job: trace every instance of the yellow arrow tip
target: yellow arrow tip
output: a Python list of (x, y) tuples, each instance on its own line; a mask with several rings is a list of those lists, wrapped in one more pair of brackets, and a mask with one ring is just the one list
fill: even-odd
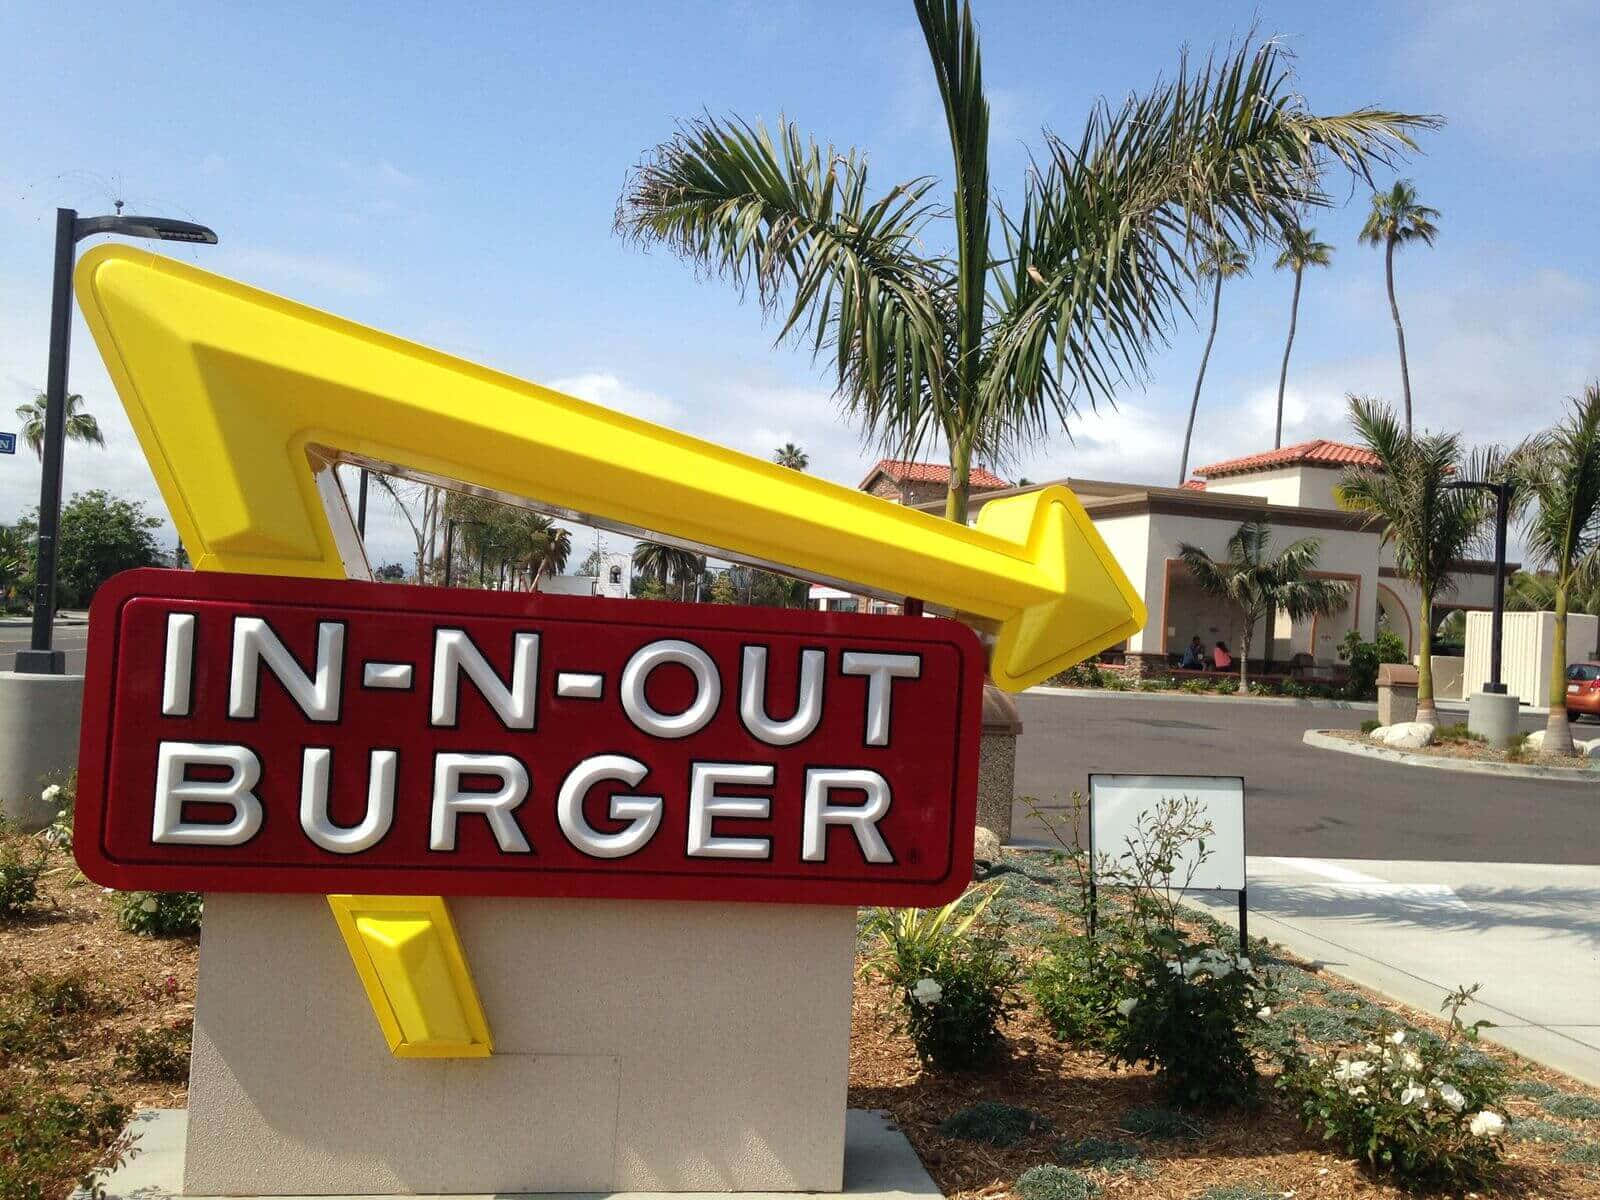
[(979, 513), (977, 528), (1023, 545), (1056, 596), (1031, 606), (1001, 626), (992, 657), (991, 678), (1007, 691), (1020, 691), (1127, 638), (1144, 626), (1148, 614), (1142, 601), (1076, 497), (1064, 486), (1054, 486), (990, 502)]

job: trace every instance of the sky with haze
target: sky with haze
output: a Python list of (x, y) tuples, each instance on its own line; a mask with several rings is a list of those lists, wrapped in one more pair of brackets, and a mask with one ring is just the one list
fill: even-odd
[[(53, 207), (163, 213), (213, 225), (222, 243), (162, 251), (422, 343), (765, 457), (786, 440), (804, 446), (818, 475), (853, 486), (877, 456), (836, 413), (826, 367), (774, 337), (758, 306), (660, 250), (645, 254), (613, 235), (612, 216), (628, 167), (700, 111), (774, 121), (785, 115), (821, 141), (868, 151), (875, 194), (910, 176), (949, 176), (949, 146), (925, 49), (909, 3), (751, 0), (700, 3), (514, 4), (117, 3), (66, 15), (57, 3), (7, 0), (0, 24), (0, 431), (17, 428), (11, 410), (44, 386)], [(1200, 54), (1256, 28), (1294, 50), (1298, 88), (1319, 113), (1373, 104), (1448, 118), (1402, 172), (1442, 214), (1437, 248), (1402, 249), (1395, 267), (1419, 425), (1465, 431), (1470, 442), (1516, 440), (1558, 417), (1566, 397), (1600, 376), (1600, 240), (1597, 229), (1600, 8), (1586, 1), (1100, 4), (975, 0), (993, 114), (991, 172), (997, 199), (1013, 206), (1043, 128), (1075, 138), (1093, 99), (1141, 90), (1175, 65), (1182, 46)], [(1285, 441), (1348, 436), (1343, 397), (1353, 391), (1399, 400), (1399, 371), (1379, 252), (1355, 241), (1368, 205), (1366, 188), (1334, 175), (1329, 187), (1342, 206), (1309, 218), (1335, 251), (1332, 269), (1307, 273), (1288, 388)], [(1204, 329), (1182, 318), (1145, 380), (1008, 466), (1012, 474), (1173, 484)], [(1292, 280), (1264, 252), (1248, 278), (1228, 283), (1195, 438), (1194, 465), (1268, 448)], [(68, 447), (67, 492), (98, 485), (162, 505), (82, 320), (74, 333), (71, 385), (103, 423), (108, 449)], [(22, 445), (0, 461), (0, 522), (37, 503), (38, 462)], [(410, 560), (403, 528), (387, 514), (373, 524), (373, 561)]]

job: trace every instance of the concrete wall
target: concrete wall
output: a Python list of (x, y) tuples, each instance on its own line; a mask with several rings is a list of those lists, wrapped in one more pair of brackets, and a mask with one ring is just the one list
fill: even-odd
[[(1508, 612), (1504, 614), (1502, 653), (1502, 679), (1509, 692), (1536, 709), (1547, 710), (1555, 623), (1554, 612)], [(1468, 693), (1478, 690), (1488, 678), (1492, 616), (1489, 612), (1468, 612), (1464, 679)], [(1600, 618), (1590, 614), (1568, 614), (1566, 664), (1591, 658), (1600, 628)]]
[(190, 1195), (672, 1191), (835, 1191), (841, 1186), (856, 910), (847, 907), (597, 901), (454, 899), (450, 906), (489, 1021), (495, 1053), (484, 1059), (397, 1059), (390, 1055), (326, 903), (321, 897), (210, 894), (202, 931), (184, 1189)]
[(48, 775), (72, 770), (77, 766), (83, 675), (39, 675), (0, 671), (0, 815), (29, 832), (46, 827), (56, 817), (56, 806), (42, 801), (40, 795)]
[(1095, 528), (1134, 587), (1145, 600), (1147, 608), (1147, 625), (1128, 639), (1127, 650), (1157, 652), (1161, 648), (1160, 601), (1163, 578), (1162, 554), (1152, 551), (1149, 539), (1151, 519), (1146, 513), (1094, 519)]

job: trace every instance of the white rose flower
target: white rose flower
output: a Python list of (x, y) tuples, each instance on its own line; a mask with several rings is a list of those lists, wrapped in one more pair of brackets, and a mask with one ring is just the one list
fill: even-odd
[(1354, 1085), (1371, 1074), (1374, 1069), (1373, 1064), (1365, 1060), (1358, 1059), (1340, 1061), (1334, 1069), (1333, 1076), (1336, 1080), (1347, 1085)]
[(1121, 1016), (1126, 1017), (1130, 1015), (1138, 1005), (1138, 1000), (1134, 998), (1125, 998), (1117, 1003), (1116, 1010)]
[(1460, 1112), (1464, 1106), (1465, 1099), (1461, 1092), (1452, 1085), (1448, 1084), (1442, 1084), (1436, 1088), (1440, 1097), (1453, 1111)]
[(1503, 1117), (1493, 1111), (1485, 1110), (1472, 1116), (1469, 1122), (1469, 1130), (1472, 1135), (1481, 1137), (1498, 1135), (1504, 1131), (1505, 1121)]
[(45, 788), (41, 794), (42, 800), (46, 802), (53, 802), (61, 794), (61, 785), (53, 784)]
[(158, 905), (156, 899), (152, 896), (147, 896), (141, 903), (140, 907), (143, 912), (149, 913), (153, 913), (157, 911)]
[(1413, 1051), (1407, 1050), (1402, 1053), (1400, 1061), (1407, 1070), (1414, 1071), (1420, 1069), (1422, 1064), (1420, 1056)]
[(917, 982), (913, 990), (914, 998), (922, 1004), (937, 1004), (942, 998), (942, 986), (935, 980), (931, 978), (923, 978)]
[(1272, 1010), (1270, 1006), (1265, 1006), (1257, 1011), (1256, 1015), (1258, 1019), (1265, 1020), (1269, 1019), (1272, 1015)]
[(1419, 1103), (1426, 1107), (1427, 1090), (1415, 1084), (1413, 1079), (1402, 1091), (1400, 1097), (1401, 1106), (1408, 1106), (1414, 1103)]
[(1405, 1041), (1406, 1035), (1404, 1031), (1396, 1031), (1389, 1036), (1388, 1041), (1397, 1046), (1402, 1044)]

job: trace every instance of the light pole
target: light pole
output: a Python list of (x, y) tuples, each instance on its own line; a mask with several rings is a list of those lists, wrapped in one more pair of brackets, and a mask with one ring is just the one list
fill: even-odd
[(57, 209), (45, 418), (35, 571), (36, 577), (30, 648), (16, 652), (15, 669), (18, 673), (65, 674), (65, 653), (52, 647), (65, 429), (65, 411), (71, 328), (71, 282), (77, 242), (102, 233), (160, 240), (215, 244), (218, 236), (206, 226), (166, 218), (122, 215), (80, 218), (74, 209)]
[(1482, 686), (1485, 693), (1504, 695), (1507, 689), (1501, 678), (1502, 666), (1502, 642), (1506, 556), (1506, 539), (1509, 515), (1515, 485), (1509, 482), (1455, 481), (1444, 486), (1454, 489), (1468, 488), (1488, 491), (1496, 497), (1496, 519), (1494, 555), (1495, 569), (1491, 631), (1490, 664), (1490, 679)]

